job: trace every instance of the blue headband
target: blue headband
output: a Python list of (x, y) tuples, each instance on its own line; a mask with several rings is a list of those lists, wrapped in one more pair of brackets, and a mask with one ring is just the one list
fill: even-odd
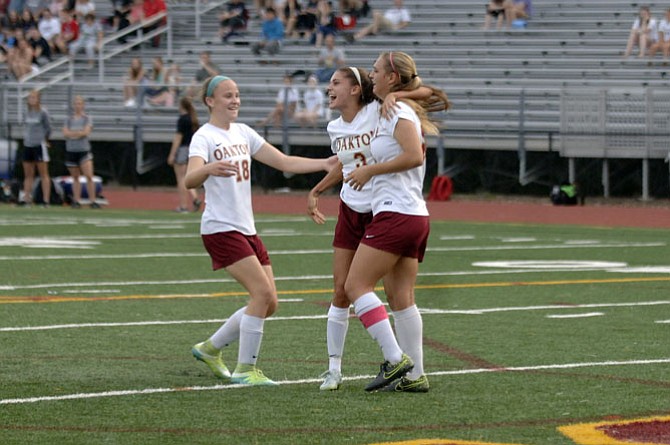
[(215, 89), (218, 85), (221, 82), (227, 80), (231, 80), (229, 77), (221, 75), (216, 75), (218, 76), (213, 77), (209, 84), (208, 83), (207, 92), (207, 97), (211, 97), (212, 96)]

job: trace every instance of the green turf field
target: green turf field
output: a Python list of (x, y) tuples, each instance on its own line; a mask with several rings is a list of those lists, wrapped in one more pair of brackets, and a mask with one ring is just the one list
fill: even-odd
[[(416, 299), (424, 314), (425, 364), (432, 388), (428, 394), (369, 394), (362, 391), (382, 360), (380, 351), (355, 318), (351, 320), (342, 370), (347, 378), (339, 392), (320, 393), (318, 375), (327, 368), (325, 318), (331, 291), (331, 243), (334, 221), (320, 227), (303, 217), (258, 215), (257, 228), (271, 254), (280, 298), (279, 312), (267, 322), (258, 366), (281, 386), (269, 388), (234, 387), (214, 378), (189, 352), (192, 345), (207, 338), (223, 320), (246, 301), (243, 290), (223, 271), (213, 273), (198, 234), (199, 216), (157, 212), (0, 207), (0, 444), (368, 444), (384, 442), (429, 443), (418, 439), (443, 439), (431, 443), (498, 443), (528, 445), (574, 444), (557, 429), (566, 425), (670, 415), (670, 232), (663, 230), (440, 222), (433, 220), (429, 248), (417, 282)], [(237, 349), (224, 351), (226, 362), (234, 367)]]

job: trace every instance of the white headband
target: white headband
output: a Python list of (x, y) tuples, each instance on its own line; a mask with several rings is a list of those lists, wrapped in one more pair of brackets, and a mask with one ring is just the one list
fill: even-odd
[(349, 68), (353, 73), (360, 87), (361, 86), (362, 88), (362, 83), (360, 74), (359, 70), (355, 67), (351, 67), (351, 65)]

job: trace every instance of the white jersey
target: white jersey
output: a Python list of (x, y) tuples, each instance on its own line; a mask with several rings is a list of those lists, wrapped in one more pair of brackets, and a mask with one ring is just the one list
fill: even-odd
[[(351, 122), (344, 121), (341, 116), (329, 123), (327, 128), (331, 141), (331, 149), (338, 157), (343, 166), (343, 173), (344, 177), (360, 165), (372, 164), (375, 162), (371, 152), (370, 143), (379, 119), (379, 105), (376, 101), (367, 105), (359, 111)], [(340, 196), (341, 200), (354, 211), (361, 213), (366, 213), (372, 211), (372, 185), (370, 181), (358, 192), (346, 183), (342, 185)]]
[(201, 219), (201, 234), (210, 234), (229, 231), (238, 231), (245, 235), (256, 235), (251, 195), (251, 157), (259, 151), (266, 141), (254, 130), (245, 124), (237, 123), (232, 123), (228, 131), (206, 122), (193, 136), (189, 148), (189, 157), (202, 157), (206, 163), (215, 162), (223, 160), (235, 163), (238, 167), (238, 175), (229, 177), (217, 176), (209, 176), (204, 182), (206, 206)]
[[(372, 204), (373, 215), (386, 211), (410, 215), (428, 216), (428, 212), (422, 193), (425, 170), (425, 148), (424, 149), (424, 161), (422, 165), (406, 171), (377, 175), (372, 178), (373, 195)], [(419, 118), (408, 104), (398, 101), (399, 107), (393, 117), (389, 119), (380, 118), (376, 131), (371, 143), (371, 150), (376, 162), (380, 163), (394, 159), (403, 151), (393, 134), (400, 118), (408, 120), (414, 124), (422, 146), (425, 147)]]

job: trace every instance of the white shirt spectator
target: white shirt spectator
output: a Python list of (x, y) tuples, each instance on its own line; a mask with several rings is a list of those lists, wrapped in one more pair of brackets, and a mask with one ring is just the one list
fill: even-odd
[(411, 22), (411, 16), (409, 10), (405, 8), (390, 8), (384, 12), (384, 17), (388, 20), (395, 26), (399, 25), (401, 23), (406, 23)]
[(60, 20), (56, 17), (50, 16), (52, 17), (47, 18), (43, 16), (38, 23), (38, 29), (41, 35), (48, 41), (61, 32), (61, 25)]
[[(648, 34), (649, 38), (654, 42), (658, 40), (658, 22), (654, 17), (650, 18), (647, 26)], [(642, 26), (639, 16), (634, 22), (632, 28), (634, 30), (641, 30)]]
[(656, 40), (660, 40), (661, 35), (662, 35), (664, 43), (670, 41), (670, 21), (666, 19), (662, 19), (659, 24), (657, 30), (658, 38), (657, 36)]

